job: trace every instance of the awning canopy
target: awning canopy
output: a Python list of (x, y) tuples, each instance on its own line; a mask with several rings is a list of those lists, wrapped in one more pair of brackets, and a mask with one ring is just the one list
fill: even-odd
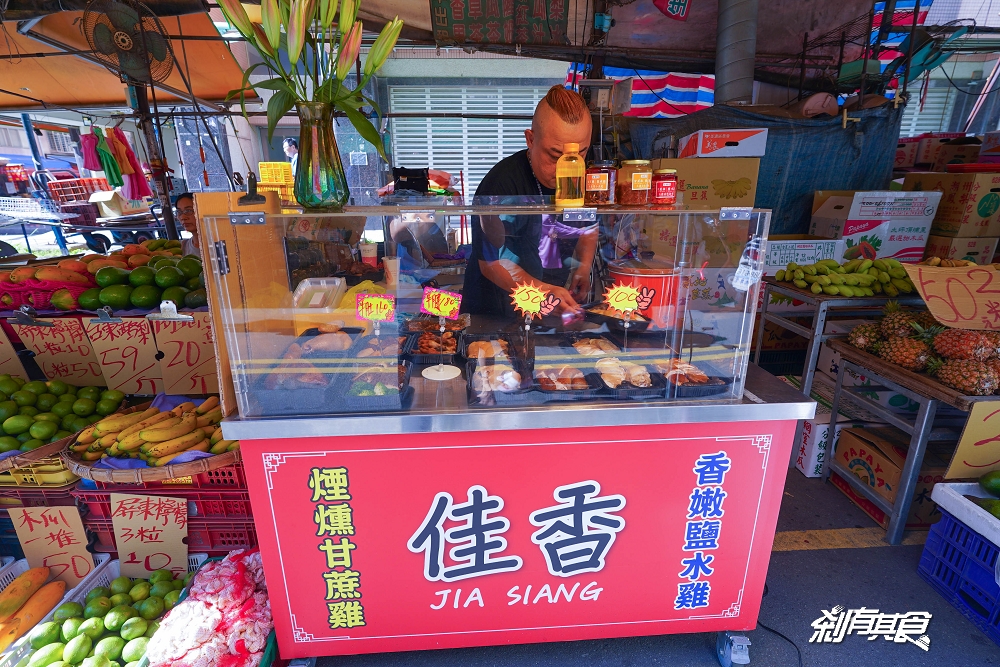
[[(0, 110), (36, 109), (50, 107), (88, 108), (92, 107), (127, 106), (126, 88), (117, 75), (95, 62), (80, 27), (81, 12), (63, 11), (45, 16), (24, 35), (17, 33), (15, 22), (5, 21), (9, 52), (1, 53), (0, 66)], [(220, 103), (229, 91), (240, 87), (243, 71), (213, 25), (207, 13), (160, 18), (170, 38), (175, 58), (173, 70), (165, 82), (157, 86), (155, 95), (159, 104), (191, 104), (191, 96), (181, 74), (183, 69), (197, 100)], [(66, 51), (83, 53), (68, 55)], [(0, 37), (0, 47), (6, 42)]]

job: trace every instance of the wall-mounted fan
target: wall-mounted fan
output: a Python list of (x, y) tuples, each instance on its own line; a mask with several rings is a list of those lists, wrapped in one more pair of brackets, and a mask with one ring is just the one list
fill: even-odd
[(173, 59), (167, 40), (166, 31), (157, 16), (145, 5), (135, 0), (95, 0), (88, 4), (82, 19), (82, 29), (95, 57), (121, 78), (123, 82), (150, 84), (163, 81), (172, 73)]

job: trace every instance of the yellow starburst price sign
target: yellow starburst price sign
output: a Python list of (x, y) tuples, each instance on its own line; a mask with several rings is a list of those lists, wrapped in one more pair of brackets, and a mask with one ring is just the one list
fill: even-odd
[(638, 302), (640, 295), (639, 289), (636, 287), (619, 283), (608, 288), (603, 298), (610, 308), (623, 313), (626, 311), (635, 311), (639, 310)]
[(518, 283), (511, 293), (512, 304), (516, 310), (524, 314), (537, 315), (541, 313), (543, 301), (546, 299), (547, 292), (534, 284), (528, 283)]

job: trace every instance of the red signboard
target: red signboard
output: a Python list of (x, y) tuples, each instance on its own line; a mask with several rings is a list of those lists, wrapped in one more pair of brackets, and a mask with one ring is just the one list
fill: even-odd
[(428, 434), (381, 437), (333, 437), (241, 441), (281, 655), (286, 658), (753, 628), (756, 622), (795, 424), (784, 421), (672, 425), (666, 438), (664, 426)]

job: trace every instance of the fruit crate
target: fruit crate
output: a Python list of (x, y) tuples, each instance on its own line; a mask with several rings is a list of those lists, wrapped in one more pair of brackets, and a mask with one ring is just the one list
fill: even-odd
[(22, 486), (29, 487), (61, 487), (79, 480), (79, 477), (69, 470), (61, 458), (57, 457), (40, 459), (28, 466), (13, 469), (0, 474), (0, 487)]
[(77, 201), (88, 201), (91, 194), (98, 191), (111, 191), (112, 189), (105, 178), (78, 178), (49, 181), (47, 185), (50, 196), (54, 199), (62, 203)]
[[(166, 495), (187, 500), (189, 519), (195, 518), (218, 519), (252, 519), (252, 512), (249, 494), (247, 490), (211, 489), (189, 489), (178, 488), (171, 490), (162, 490), (158, 493), (151, 493), (143, 495)], [(111, 486), (101, 490), (78, 489), (73, 491), (72, 495), (79, 503), (87, 518), (95, 520), (111, 520), (111, 502), (110, 495), (115, 492), (134, 493), (135, 488)]]
[[(257, 546), (257, 536), (255, 526), (252, 519), (245, 520), (189, 519), (187, 526), (187, 544), (190, 551), (206, 552), (210, 555), (223, 555), (235, 549), (253, 548)], [(108, 553), (117, 553), (117, 546), (114, 539), (112, 520), (95, 520), (87, 518), (84, 522), (85, 529), (94, 539), (92, 546), (93, 551)]]
[(931, 526), (918, 567), (918, 574), (993, 641), (1000, 646), (1000, 583), (996, 568), (1000, 554), (1000, 521), (964, 497), (964, 494), (986, 496), (977, 484), (938, 484), (932, 493), (932, 499), (938, 503), (942, 518)]
[(275, 184), (293, 185), (294, 181), (290, 162), (258, 162), (259, 172), (258, 187), (260, 183)]
[(274, 183), (261, 182), (257, 184), (257, 190), (259, 193), (270, 192), (275, 192), (279, 194), (279, 198), (283, 203), (288, 202), (294, 202), (294, 186), (290, 184)]
[[(86, 596), (93, 588), (101, 586), (110, 587), (110, 582), (120, 576), (120, 565), (118, 560), (111, 559), (110, 555), (94, 553), (95, 564), (101, 563), (75, 587), (69, 590), (60, 602), (44, 617), (40, 620), (39, 624), (49, 621), (60, 606), (69, 602), (84, 604)], [(26, 635), (15, 642), (0, 658), (0, 667), (13, 667), (33, 651)], [(188, 555), (188, 572), (195, 572), (209, 557), (205, 554), (196, 554)], [(14, 564), (15, 567), (23, 563), (23, 568), (7, 580), (3, 580), (0, 572), (0, 591), (8, 585), (14, 578), (28, 569), (27, 561), (22, 559)]]
[(4, 170), (8, 179), (13, 182), (28, 182), (29, 178), (28, 174), (24, 166), (19, 164), (9, 164), (2, 167)]
[(17, 559), (23, 558), (24, 554), (16, 533), (13, 522), (8, 513), (4, 512), (0, 519), (0, 555)]
[(7, 509), (19, 507), (44, 507), (67, 506), (75, 505), (76, 501), (72, 493), (76, 489), (78, 482), (74, 482), (60, 487), (26, 487), (0, 488), (0, 516), (8, 516)]
[(82, 483), (80, 488), (94, 488), (102, 490), (115, 489), (126, 491), (161, 489), (206, 488), (216, 490), (222, 489), (237, 490), (247, 490), (247, 485), (242, 462), (233, 465), (215, 469), (192, 476), (160, 481), (150, 481), (139, 484), (116, 484), (86, 480)]

